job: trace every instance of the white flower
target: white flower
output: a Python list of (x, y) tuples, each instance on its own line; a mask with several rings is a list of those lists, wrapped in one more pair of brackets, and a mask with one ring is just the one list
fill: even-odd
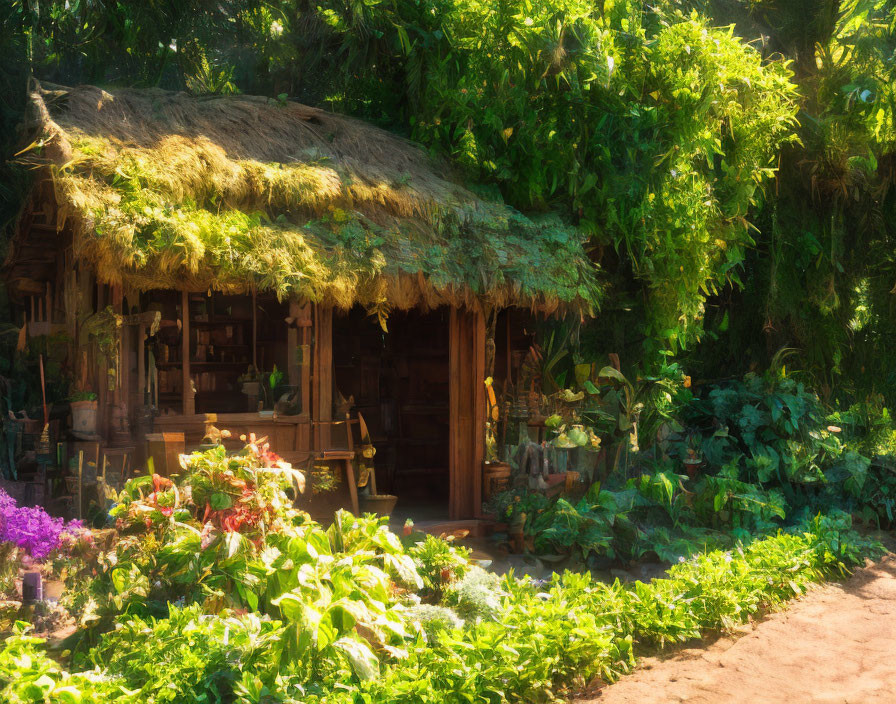
[(284, 28), (281, 22), (277, 20), (273, 21), (270, 26), (270, 31), (271, 35), (276, 37), (282, 35)]

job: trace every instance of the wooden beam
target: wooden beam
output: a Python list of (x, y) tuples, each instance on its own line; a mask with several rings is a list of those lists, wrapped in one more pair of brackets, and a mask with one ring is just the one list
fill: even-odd
[(183, 289), (181, 298), (182, 304), (182, 358), (181, 362), (182, 368), (182, 402), (184, 415), (195, 415), (195, 401), (191, 386), (190, 367), (190, 332), (189, 309), (189, 295), (187, 291)]

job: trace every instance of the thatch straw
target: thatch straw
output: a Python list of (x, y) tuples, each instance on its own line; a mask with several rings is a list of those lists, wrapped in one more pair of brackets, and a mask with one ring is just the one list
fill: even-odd
[(582, 235), (555, 220), (534, 221), (501, 204), (484, 201), (442, 175), (445, 171), (409, 141), (356, 120), (301, 105), (248, 96), (200, 98), (158, 90), (104, 90), (89, 86), (50, 89), (37, 87), (31, 97), (45, 145), (41, 155), (51, 167), (60, 215), (72, 227), (76, 254), (92, 263), (100, 280), (140, 289), (171, 288), (245, 290), (250, 286), (346, 308), (357, 303), (378, 309), (488, 304), (593, 312), (599, 295), (594, 266), (584, 253)]

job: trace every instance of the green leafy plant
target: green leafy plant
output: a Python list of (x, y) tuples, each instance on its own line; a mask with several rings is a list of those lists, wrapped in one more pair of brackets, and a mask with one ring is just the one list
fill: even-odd
[(91, 391), (76, 391), (70, 395), (69, 400), (73, 402), (93, 401), (97, 400), (97, 394)]
[(414, 560), (426, 591), (437, 596), (454, 581), (463, 577), (469, 569), (469, 564), (468, 560), (470, 553), (468, 549), (428, 534), (422, 540), (411, 545), (408, 549), (408, 553)]

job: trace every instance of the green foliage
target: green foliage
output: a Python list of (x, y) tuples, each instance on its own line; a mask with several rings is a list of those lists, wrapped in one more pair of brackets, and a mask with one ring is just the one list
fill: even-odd
[[(703, 455), (713, 467), (728, 467), (725, 478), (753, 483), (778, 485), (786, 493), (788, 501), (796, 502), (800, 487), (825, 483), (824, 469), (844, 452), (842, 444), (834, 432), (828, 431), (823, 408), (818, 398), (801, 383), (787, 376), (780, 367), (763, 376), (748, 373), (742, 381), (731, 382), (709, 391), (705, 399), (694, 404), (690, 410), (688, 421), (697, 428), (703, 429), (700, 447)], [(683, 459), (686, 442), (681, 441), (671, 450)]]
[(444, 606), (421, 603), (417, 605), (409, 607), (406, 612), (407, 619), (412, 626), (422, 631), (428, 642), (437, 641), (445, 631), (462, 628), (463, 622), (453, 610)]
[(167, 618), (146, 620), (136, 617), (121, 620), (115, 630), (105, 636), (98, 647), (90, 652), (90, 661), (114, 677), (119, 687), (130, 691), (135, 701), (168, 702), (197, 701), (227, 701), (245, 673), (263, 666), (272, 667), (277, 666), (278, 640), (283, 636), (280, 622), (259, 619), (258, 615), (209, 617), (197, 605), (181, 609), (171, 606)]
[(408, 555), (413, 559), (425, 589), (427, 593), (438, 595), (452, 582), (461, 578), (468, 572), (470, 551), (466, 548), (427, 534), (421, 540), (411, 545), (408, 549)]
[[(589, 574), (556, 574), (546, 582), (495, 576), (475, 569), (449, 587), (444, 600), (468, 615), (464, 623), (447, 607), (415, 604), (412, 595), (403, 596), (383, 571), (373, 567), (378, 557), (407, 555), (397, 537), (384, 530), (380, 520), (358, 520), (341, 513), (328, 532), (297, 533), (285, 526), (280, 529), (281, 546), (291, 546), (287, 566), (268, 544), (261, 559), (268, 568), (268, 587), (277, 582), (276, 613), (254, 608), (239, 616), (208, 603), (169, 607), (159, 619), (121, 612), (113, 630), (103, 635), (82, 661), (95, 669), (70, 674), (43, 653), (39, 640), (26, 635), (23, 623), (0, 649), (0, 697), (15, 704), (49, 701), (127, 704), (149, 701), (217, 701), (247, 704), (265, 701), (335, 703), (363, 701), (390, 702), (549, 702), (596, 676), (610, 682), (633, 665), (637, 649), (697, 637), (706, 629), (728, 629), (766, 608), (802, 593), (810, 583), (846, 574), (849, 567), (883, 549), (852, 532), (848, 517), (816, 518), (790, 533), (684, 559), (670, 570), (668, 578), (630, 585), (597, 583)], [(219, 568), (232, 558), (218, 555)]]
[(468, 621), (474, 620), (499, 620), (505, 609), (505, 605), (502, 601), (502, 597), (506, 596), (503, 592), (500, 578), (495, 574), (474, 566), (457, 581), (448, 586), (443, 597), (443, 602), (447, 605), (451, 606), (460, 617)]
[(384, 518), (358, 519), (341, 511), (327, 530), (294, 508), (286, 491), (293, 487), (298, 474), (262, 445), (252, 444), (238, 455), (227, 455), (222, 447), (191, 455), (184, 462), (185, 472), (172, 482), (156, 475), (129, 480), (112, 513), (123, 536), (112, 551), (100, 555), (95, 574), (80, 597), (82, 630), (77, 634), (79, 651), (96, 642), (118, 617), (165, 619), (173, 602), (201, 606), (203, 614), (216, 615), (234, 607), (283, 621), (276, 638), (281, 660), (296, 663), (290, 674), (297, 687), (330, 671), (365, 679), (377, 666), (373, 651), (391, 647), (407, 634), (396, 605), (397, 596), (405, 589), (418, 590), (422, 585), (413, 561), (396, 536), (387, 530)]
[[(416, 138), (449, 153), (478, 179), (497, 183), (511, 203), (527, 209), (556, 205), (572, 215), (598, 242), (625, 252), (631, 272), (646, 283), (651, 295), (652, 332), (673, 346), (688, 339), (707, 294), (732, 279), (751, 241), (746, 218), (774, 164), (775, 155), (795, 125), (795, 94), (785, 65), (766, 61), (727, 31), (715, 29), (702, 18), (629, 2), (592, 4), (578, 0), (551, 0), (525, 5), (510, 1), (457, 0), (431, 3), (430, 17), (415, 4), (378, 5), (343, 13), (332, 7), (323, 14), (347, 51), (346, 73), (358, 74), (358, 64), (369, 61), (372, 43), (398, 65), (378, 70), (383, 89), (374, 96), (409, 95), (408, 121)], [(356, 32), (362, 25), (377, 38)]]
[[(63, 670), (55, 660), (48, 656), (42, 647), (45, 640), (28, 635), (31, 626), (24, 622), (16, 622), (12, 636), (6, 638), (0, 651), (0, 699), (11, 704), (38, 704), (49, 701), (77, 704), (104, 704), (120, 693), (114, 680), (96, 676), (90, 672), (71, 674)], [(116, 700), (124, 704), (128, 703), (128, 697), (122, 697)]]
[[(821, 394), (854, 401), (870, 389), (896, 396), (896, 379), (890, 359), (877, 353), (896, 324), (889, 303), (894, 273), (893, 247), (896, 198), (891, 165), (896, 141), (893, 50), (896, 45), (896, 12), (888, 0), (808, 3), (616, 0), (612, 2), (432, 0), (411, 3), (267, 2), (106, 3), (49, 1), (38, 6), (15, 0), (0, 13), (11, 71), (3, 117), (7, 135), (22, 118), (27, 77), (75, 83), (157, 85), (220, 93), (233, 87), (284, 103), (291, 95), (379, 122), (417, 138), (473, 176), (492, 197), (498, 193), (518, 209), (555, 210), (594, 238), (593, 256), (613, 284), (599, 339), (613, 339), (613, 350), (633, 359), (641, 346), (649, 370), (659, 363), (655, 353), (705, 335), (710, 344), (697, 351), (707, 376), (727, 376), (767, 362), (774, 348), (796, 345)], [(9, 217), (17, 213), (29, 179), (12, 166), (0, 194)], [(150, 228), (176, 230), (174, 221), (163, 217)], [(358, 227), (334, 237), (356, 244)], [(277, 236), (275, 228), (260, 230), (259, 240)], [(774, 169), (775, 189), (765, 188)]]
[(744, 369), (751, 363), (766, 364), (770, 351), (784, 345), (799, 348), (800, 363), (812, 376), (822, 396), (849, 404), (871, 392), (884, 392), (891, 405), (896, 381), (890, 360), (878, 353), (894, 326), (890, 292), (893, 278), (894, 198), (892, 161), (896, 145), (893, 90), (896, 67), (891, 59), (896, 45), (896, 7), (881, 0), (854, 0), (849, 2), (808, 4), (762, 2), (750, 3), (755, 21), (738, 24), (747, 39), (763, 35), (771, 46), (793, 58), (802, 97), (798, 132), (801, 143), (782, 150), (776, 193), (755, 216), (757, 248), (747, 257), (748, 280), (743, 293), (721, 298), (706, 327), (722, 342), (701, 352), (711, 375), (728, 375), (732, 366)]

